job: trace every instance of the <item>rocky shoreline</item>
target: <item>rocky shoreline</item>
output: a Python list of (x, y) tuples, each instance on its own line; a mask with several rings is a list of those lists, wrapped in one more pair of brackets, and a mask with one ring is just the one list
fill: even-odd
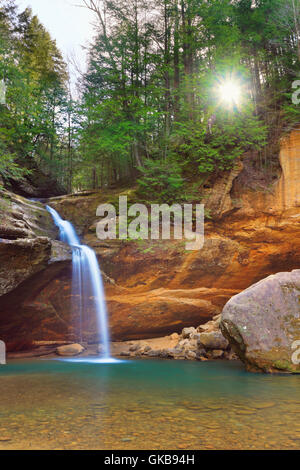
[(238, 359), (227, 341), (222, 334), (220, 327), (221, 315), (217, 315), (212, 320), (205, 324), (198, 326), (197, 328), (191, 327), (183, 329), (181, 334), (174, 333), (167, 337), (150, 340), (134, 341), (123, 343), (124, 348), (120, 353), (120, 357), (141, 357), (183, 360), (194, 360), (203, 361), (220, 359), (233, 360)]
[[(122, 358), (138, 358), (145, 359), (149, 358), (182, 360), (203, 361), (222, 359), (227, 360), (237, 360), (238, 358), (232, 350), (228, 342), (222, 334), (220, 327), (221, 315), (217, 315), (213, 320), (196, 328), (194, 327), (184, 328), (181, 334), (176, 333), (160, 338), (152, 338), (145, 340), (140, 340), (111, 343), (111, 352), (113, 357)], [(30, 351), (11, 353), (8, 354), (8, 359), (20, 359), (44, 357), (54, 358), (58, 356), (65, 357), (86, 357), (98, 355), (101, 351), (101, 346), (94, 344), (80, 343), (66, 344), (44, 344), (42, 342), (36, 344), (36, 348)]]

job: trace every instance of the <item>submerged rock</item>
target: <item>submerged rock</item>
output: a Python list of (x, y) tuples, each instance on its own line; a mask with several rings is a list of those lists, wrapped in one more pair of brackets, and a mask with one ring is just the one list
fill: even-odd
[(222, 331), (240, 358), (245, 364), (248, 370), (253, 371), (276, 372), (300, 372), (300, 365), (295, 363), (295, 350), (300, 339), (300, 270), (295, 270), (291, 272), (284, 272), (273, 275), (255, 284), (231, 299), (223, 309), (221, 325)]
[(70, 344), (72, 345), (67, 345), (58, 347), (56, 351), (57, 354), (61, 356), (75, 356), (79, 355), (84, 351), (84, 347), (82, 345), (78, 344)]

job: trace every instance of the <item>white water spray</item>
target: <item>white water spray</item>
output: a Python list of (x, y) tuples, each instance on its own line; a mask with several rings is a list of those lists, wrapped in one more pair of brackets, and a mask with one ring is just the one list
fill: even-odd
[(102, 349), (101, 358), (105, 360), (110, 359), (110, 345), (107, 318), (107, 312), (102, 277), (97, 258), (95, 252), (87, 246), (81, 244), (74, 228), (70, 222), (63, 220), (57, 212), (53, 208), (46, 206), (52, 217), (60, 232), (60, 240), (71, 246), (73, 254), (72, 257), (73, 275), (72, 284), (72, 299), (79, 298), (80, 328), (80, 336), (82, 341), (82, 328), (81, 328), (83, 316), (86, 306), (87, 299), (90, 291), (94, 303), (94, 307), (97, 318), (99, 337), (99, 341), (102, 345)]

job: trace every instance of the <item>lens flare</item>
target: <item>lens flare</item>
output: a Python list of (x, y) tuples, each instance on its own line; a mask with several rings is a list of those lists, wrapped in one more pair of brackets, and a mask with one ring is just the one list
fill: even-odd
[(240, 104), (241, 98), (241, 86), (236, 80), (232, 79), (227, 79), (219, 83), (218, 90), (221, 101), (226, 104), (230, 107), (238, 106)]

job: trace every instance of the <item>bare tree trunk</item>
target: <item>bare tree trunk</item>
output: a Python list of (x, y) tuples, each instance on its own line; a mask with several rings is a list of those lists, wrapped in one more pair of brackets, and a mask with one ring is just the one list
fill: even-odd
[(137, 167), (142, 167), (142, 162), (140, 158), (139, 152), (139, 148), (137, 140), (135, 138), (133, 145), (133, 151), (134, 159), (137, 165)]
[(168, 0), (164, 0), (164, 30), (165, 28), (164, 35), (164, 56), (165, 78), (165, 147), (164, 156), (166, 159), (167, 150), (167, 146), (168, 138), (170, 134), (170, 101), (171, 97), (170, 86), (170, 38), (169, 15), (169, 4)]
[(297, 42), (297, 48), (298, 58), (300, 62), (300, 32), (299, 13), (300, 8), (298, 4), (298, 8), (296, 6), (296, 1), (298, 0), (292, 0), (293, 14)]
[(179, 60), (179, 19), (178, 0), (175, 0), (175, 16), (174, 39), (174, 93), (175, 97), (174, 101), (174, 118), (176, 122), (179, 117), (179, 87), (180, 83)]
[(108, 37), (107, 32), (105, 17), (105, 12), (104, 15), (102, 14), (99, 1), (95, 0), (83, 0), (83, 2), (86, 8), (95, 13), (98, 18), (100, 24), (102, 28), (103, 36), (107, 52), (108, 52), (110, 58), (111, 64), (116, 72), (117, 72), (117, 68), (115, 60), (112, 53), (112, 47), (110, 41)]
[(183, 59), (185, 79), (186, 84), (188, 87), (186, 94), (186, 99), (189, 106), (189, 119), (194, 119), (194, 104), (195, 98), (194, 96), (192, 80), (193, 76), (193, 61), (192, 38), (192, 16), (191, 9), (189, 4), (189, 0), (181, 0), (181, 14), (182, 18), (183, 40)]
[(92, 169), (92, 189), (96, 189), (97, 185), (97, 179), (96, 168), (95, 165)]

